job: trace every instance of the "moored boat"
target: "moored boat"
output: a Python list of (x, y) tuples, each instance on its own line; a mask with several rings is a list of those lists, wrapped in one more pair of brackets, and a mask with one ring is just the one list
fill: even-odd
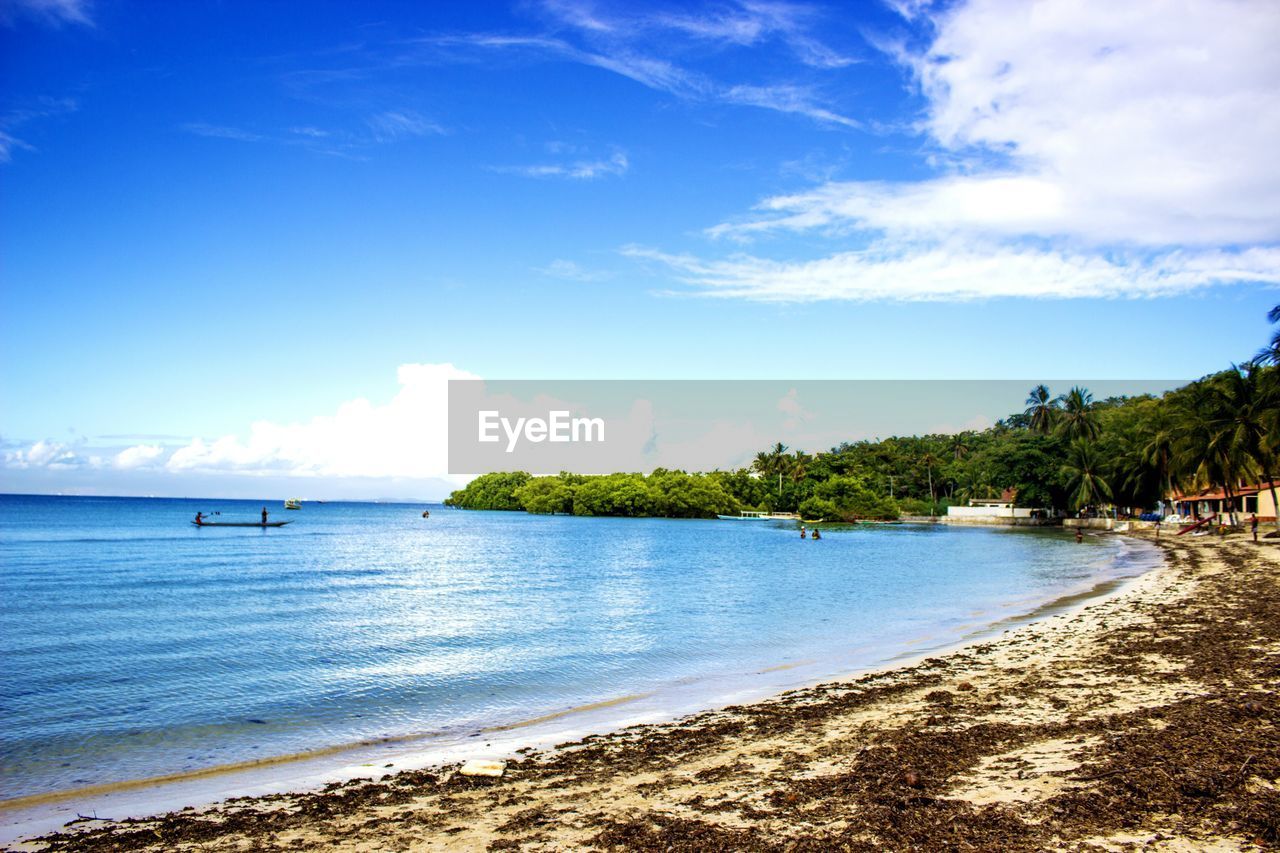
[(263, 528), (268, 527), (279, 528), (292, 522), (290, 521), (262, 522), (212, 522), (200, 521), (202, 522), (191, 521), (191, 524), (198, 527), (258, 527)]
[(289, 510), (301, 510), (301, 499), (295, 498), (291, 498), (284, 501), (284, 509)]

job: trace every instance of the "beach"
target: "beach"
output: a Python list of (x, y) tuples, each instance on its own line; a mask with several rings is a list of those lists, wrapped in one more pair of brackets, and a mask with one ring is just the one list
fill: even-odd
[(1280, 675), (1280, 551), (1273, 540), (1256, 545), (1241, 536), (1166, 538), (1166, 563), (1105, 598), (915, 664), (793, 691), (763, 702), (700, 713), (671, 723), (638, 726), (524, 754), (505, 763), (501, 777), (467, 775), (458, 765), (376, 774), (307, 793), (247, 797), (151, 819), (82, 820), (22, 848), (51, 850), (552, 849), (777, 850), (878, 849), (1247, 849), (1280, 844), (1280, 705), (1272, 688)]

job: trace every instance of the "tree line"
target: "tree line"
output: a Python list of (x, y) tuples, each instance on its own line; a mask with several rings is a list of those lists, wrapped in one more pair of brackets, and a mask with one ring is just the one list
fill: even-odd
[[(1239, 482), (1271, 482), (1280, 468), (1280, 329), (1268, 345), (1249, 360), (1166, 393), (1095, 400), (1086, 387), (1072, 387), (1056, 395), (1043, 383), (1030, 389), (1024, 408), (987, 429), (849, 442), (813, 455), (778, 444), (757, 454), (748, 468), (700, 473), (658, 469), (648, 475), (629, 473), (535, 477), (521, 471), (484, 474), (450, 496), (446, 504), (463, 508), (594, 515), (702, 518), (745, 510), (799, 512), (803, 518), (834, 520), (887, 519), (906, 514), (943, 514), (948, 505), (1013, 493), (1016, 505), (1062, 510), (1108, 507), (1149, 510), (1176, 488), (1188, 493), (1218, 487), (1231, 500)], [(1271, 323), (1280, 323), (1280, 305), (1268, 314)]]

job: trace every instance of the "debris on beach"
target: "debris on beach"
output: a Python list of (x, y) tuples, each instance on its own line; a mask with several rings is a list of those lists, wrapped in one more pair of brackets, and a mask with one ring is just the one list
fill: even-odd
[(488, 777), (498, 778), (504, 775), (506, 765), (506, 761), (501, 761), (477, 759), (472, 759), (462, 765), (458, 772), (465, 776)]
[(1096, 604), (1071, 620), (1050, 619), (1019, 629), (997, 643), (984, 643), (915, 665), (789, 692), (773, 700), (592, 736), (557, 750), (525, 750), (520, 760), (471, 759), (455, 770), (404, 772), (334, 784), (324, 791), (230, 801), (208, 811), (108, 822), (83, 822), (33, 843), (45, 853), (101, 851), (364, 849), (551, 849), (722, 851), (1134, 849), (1148, 843), (1159, 850), (1280, 848), (1280, 555), (1252, 543), (1165, 543), (1170, 564), (1137, 592)]

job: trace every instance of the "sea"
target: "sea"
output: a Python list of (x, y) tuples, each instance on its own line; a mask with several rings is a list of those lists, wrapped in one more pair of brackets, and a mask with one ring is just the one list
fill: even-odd
[[(380, 745), (402, 750), (469, 739), (592, 708), (591, 726), (602, 730), (634, 718), (639, 706), (653, 719), (734, 703), (884, 665), (991, 633), (1044, 612), (1047, 605), (1107, 589), (1156, 565), (1154, 550), (1120, 536), (1090, 535), (1080, 544), (1060, 529), (1013, 529), (901, 524), (829, 530), (819, 542), (801, 538), (794, 522), (599, 518), (456, 510), (426, 503), (305, 502), (299, 511), (285, 511), (280, 500), (256, 501), (2, 495), (0, 513), (0, 801), (258, 762)], [(256, 521), (264, 505), (283, 528), (198, 528), (190, 522), (198, 510), (216, 521)]]

